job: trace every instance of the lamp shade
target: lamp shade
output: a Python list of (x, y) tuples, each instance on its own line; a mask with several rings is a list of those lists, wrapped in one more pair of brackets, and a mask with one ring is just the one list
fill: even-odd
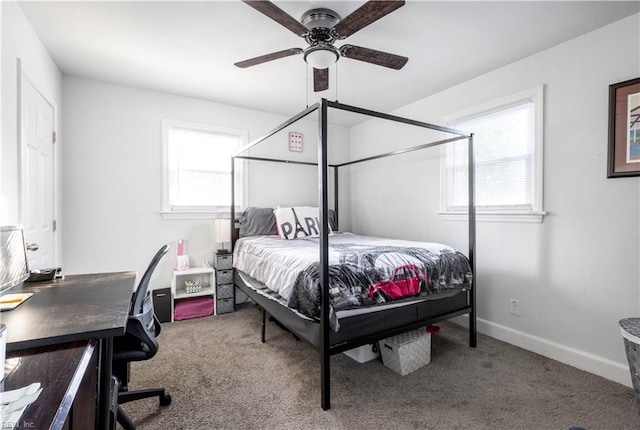
[(230, 223), (230, 219), (216, 219), (214, 222), (214, 227), (215, 239), (217, 243), (222, 244), (226, 243), (231, 241)]

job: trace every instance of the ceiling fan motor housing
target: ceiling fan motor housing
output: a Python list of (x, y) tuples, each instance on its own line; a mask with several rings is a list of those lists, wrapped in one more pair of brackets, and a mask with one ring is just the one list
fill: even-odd
[(316, 8), (305, 12), (301, 18), (302, 24), (309, 29), (309, 33), (304, 37), (309, 45), (331, 45), (336, 39), (335, 35), (330, 31), (341, 19), (337, 13), (329, 9), (323, 8)]
[(308, 11), (303, 14), (301, 18), (301, 23), (311, 30), (318, 27), (323, 28), (329, 29), (339, 22), (341, 18), (337, 13), (332, 10), (325, 8), (316, 8)]

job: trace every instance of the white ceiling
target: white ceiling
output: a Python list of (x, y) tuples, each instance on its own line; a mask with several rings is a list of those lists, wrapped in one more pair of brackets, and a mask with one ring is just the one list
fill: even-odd
[[(406, 5), (335, 45), (349, 43), (409, 57), (407, 65), (398, 71), (344, 58), (337, 62), (337, 86), (335, 67), (330, 70), (330, 90), (315, 94), (309, 90), (313, 78), (300, 54), (245, 69), (234, 67), (234, 62), (293, 47), (306, 48), (306, 41), (240, 1), (89, 2), (85, 1), (60, 2), (52, 1), (18, 3), (63, 73), (156, 90), (290, 116), (321, 97), (371, 109), (387, 112), (640, 11), (640, 1), (615, 1), (470, 1), (407, 1)], [(279, 7), (297, 19), (307, 10), (316, 7), (329, 7), (345, 17), (365, 1), (307, 1), (274, 1)]]

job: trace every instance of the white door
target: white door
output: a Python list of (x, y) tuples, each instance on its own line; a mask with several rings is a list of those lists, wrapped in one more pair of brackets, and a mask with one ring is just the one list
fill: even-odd
[(38, 248), (28, 252), (29, 268), (33, 270), (54, 267), (56, 263), (55, 249), (54, 196), (54, 108), (42, 95), (26, 75), (22, 71), (20, 82), (21, 178), (21, 194), (22, 208), (21, 217), (25, 233), (25, 241), (33, 248)]

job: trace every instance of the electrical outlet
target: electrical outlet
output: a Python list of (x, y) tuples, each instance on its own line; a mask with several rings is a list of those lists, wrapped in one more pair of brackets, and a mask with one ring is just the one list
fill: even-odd
[(520, 315), (519, 305), (519, 301), (514, 299), (509, 299), (509, 313), (513, 315)]

